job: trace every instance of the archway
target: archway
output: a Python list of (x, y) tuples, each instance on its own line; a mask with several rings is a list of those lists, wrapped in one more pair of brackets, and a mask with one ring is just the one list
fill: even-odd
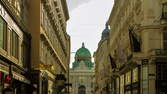
[(79, 86), (78, 90), (78, 94), (86, 94), (86, 87), (84, 85), (80, 85), (82, 86)]

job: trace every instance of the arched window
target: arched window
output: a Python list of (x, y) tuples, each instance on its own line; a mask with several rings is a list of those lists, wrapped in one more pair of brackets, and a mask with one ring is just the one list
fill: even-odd
[(82, 86), (79, 86), (78, 90), (78, 94), (86, 94), (86, 87), (84, 85), (80, 85)]

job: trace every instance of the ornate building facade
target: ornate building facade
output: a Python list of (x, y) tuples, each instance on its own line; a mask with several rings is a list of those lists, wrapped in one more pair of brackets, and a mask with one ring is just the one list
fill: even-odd
[(33, 87), (31, 84), (31, 82), (28, 76), (28, 72), (30, 68), (30, 43), (31, 39), (30, 34), (26, 33), (28, 30), (26, 27), (26, 22), (24, 18), (26, 17), (26, 15), (22, 15), (27, 13), (26, 8), (24, 8), (22, 7), (27, 5), (26, 4), (25, 0), (0, 0), (0, 94), (2, 94), (2, 89), (8, 87), (12, 87), (14, 90), (15, 94), (31, 94), (31, 88)]
[(73, 63), (72, 69), (70, 69), (70, 74), (69, 74), (70, 79), (70, 83), (72, 83), (72, 92), (69, 94), (93, 94), (94, 90), (94, 69), (93, 64), (91, 60), (91, 55), (88, 49), (86, 47), (85, 49), (84, 43), (83, 43), (81, 48), (77, 50), (75, 57), (75, 61)]
[(41, 94), (51, 94), (54, 92), (59, 93), (64, 87), (65, 83), (64, 81), (67, 79), (68, 73), (70, 54), (70, 36), (67, 34), (66, 29), (66, 22), (69, 18), (68, 10), (67, 7), (66, 0), (28, 0), (28, 25), (29, 33), (30, 31), (32, 37), (31, 46), (32, 47), (31, 54), (31, 64), (32, 71), (33, 76), (34, 74), (33, 83), (37, 85), (38, 93)]
[(69, 18), (68, 10), (67, 7), (66, 0), (0, 0), (0, 94), (1, 94), (3, 88), (10, 87), (14, 88), (15, 94), (31, 94), (31, 91), (35, 86), (38, 94), (47, 94), (58, 93), (62, 91), (65, 86), (65, 82), (67, 79), (69, 66), (70, 56), (70, 37), (66, 31), (66, 22)]
[(109, 53), (112, 59), (112, 79), (113, 77), (112, 85), (114, 89), (113, 94), (167, 94), (167, 71), (166, 73), (167, 65), (167, 44), (166, 40), (167, 36), (167, 0), (129, 0), (123, 1), (119, 0), (115, 0), (114, 3), (115, 3), (108, 22), (111, 28), (110, 36), (109, 41)]
[(94, 52), (95, 66), (95, 91), (96, 93), (94, 94), (110, 94), (111, 90), (111, 80), (112, 82), (111, 76), (112, 72), (111, 67), (109, 54), (108, 50), (109, 38), (109, 33), (110, 31), (108, 26), (106, 23), (106, 28), (103, 30), (101, 39), (98, 45), (98, 47), (95, 53)]

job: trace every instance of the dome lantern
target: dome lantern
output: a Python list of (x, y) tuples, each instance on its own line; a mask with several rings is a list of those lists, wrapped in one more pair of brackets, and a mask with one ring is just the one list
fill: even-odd
[(102, 33), (102, 39), (103, 39), (109, 36), (109, 30), (110, 32), (109, 27), (107, 23), (106, 23), (105, 27), (106, 26)]

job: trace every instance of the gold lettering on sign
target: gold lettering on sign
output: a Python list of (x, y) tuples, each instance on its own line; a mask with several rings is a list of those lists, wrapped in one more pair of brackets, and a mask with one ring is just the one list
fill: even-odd
[(0, 5), (0, 14), (1, 16), (5, 16), (6, 14), (6, 12), (2, 5)]

